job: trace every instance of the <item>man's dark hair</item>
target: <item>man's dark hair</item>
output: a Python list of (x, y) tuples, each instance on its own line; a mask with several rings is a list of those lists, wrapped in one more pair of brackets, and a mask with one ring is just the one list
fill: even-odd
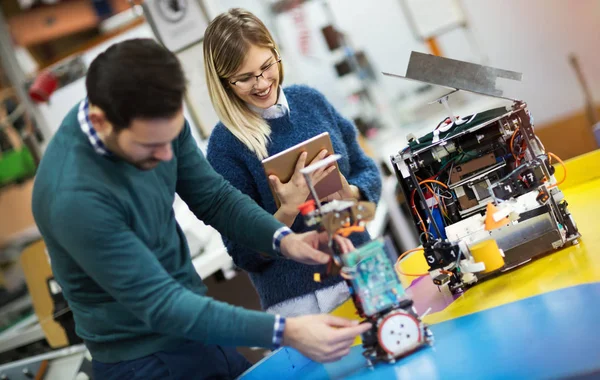
[(138, 118), (148, 119), (155, 118), (168, 118), (173, 116), (182, 108), (184, 94), (186, 90), (186, 80), (181, 64), (175, 55), (157, 42), (151, 39), (132, 39), (112, 45), (104, 52), (94, 59), (88, 70), (86, 81), (86, 88), (89, 102), (103, 110), (109, 122), (118, 130), (129, 127), (133, 119)]

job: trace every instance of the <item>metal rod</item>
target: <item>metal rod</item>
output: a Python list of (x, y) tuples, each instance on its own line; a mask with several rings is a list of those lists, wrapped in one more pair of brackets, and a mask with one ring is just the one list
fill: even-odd
[(428, 218), (429, 218), (430, 222), (433, 226), (439, 238), (442, 239), (442, 235), (440, 230), (435, 221), (428, 206), (425, 198), (418, 181), (413, 171), (409, 167), (409, 171), (411, 179), (416, 187), (417, 194), (418, 194), (421, 201), (425, 206), (425, 210)]
[(314, 199), (317, 206), (320, 211), (322, 206), (315, 189), (312, 183), (312, 179), (310, 177), (310, 173), (303, 173), (305, 180)]

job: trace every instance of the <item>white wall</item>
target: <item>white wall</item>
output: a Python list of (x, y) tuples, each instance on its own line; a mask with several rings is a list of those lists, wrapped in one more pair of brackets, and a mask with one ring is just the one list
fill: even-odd
[[(582, 92), (567, 58), (572, 51), (577, 54), (596, 100), (600, 97), (600, 0), (565, 1), (561, 0), (463, 0), (462, 4), (479, 46), (491, 66), (523, 72), (523, 84), (507, 84), (503, 87), (511, 94), (526, 101), (538, 124), (560, 117), (581, 109), (584, 104)], [(356, 43), (364, 46), (379, 68), (404, 73), (410, 49), (425, 51), (424, 46), (415, 42), (404, 18), (398, 0), (379, 0), (376, 7), (372, 2), (357, 0), (330, 0), (341, 27), (349, 32)], [(458, 30), (440, 38), (441, 50), (450, 58), (479, 61), (477, 54), (463, 31)], [(391, 80), (383, 80), (384, 85), (388, 92), (393, 93)]]
[[(577, 54), (596, 100), (600, 99), (600, 0), (567, 1), (563, 0), (460, 0), (483, 56), (471, 44), (467, 33), (459, 29), (442, 37), (440, 43), (443, 53), (450, 58), (481, 62), (484, 57), (487, 65), (523, 72), (523, 83), (503, 85), (507, 93), (526, 101), (538, 125), (579, 110), (584, 106), (583, 95), (567, 57), (571, 51)], [(377, 71), (392, 71), (404, 74), (411, 50), (427, 52), (426, 46), (414, 39), (402, 11), (399, 0), (328, 0), (339, 28), (348, 34), (355, 47), (366, 51)], [(340, 90), (329, 63), (320, 56), (322, 42), (315, 42), (316, 60), (300, 59), (290, 46), (286, 49), (296, 70), (291, 70), (290, 78), (314, 85), (330, 96), (337, 106), (346, 101), (338, 95)], [(214, 10), (223, 11), (233, 6), (245, 7), (268, 20), (264, 1), (210, 0), (221, 4)], [(319, 9), (320, 0), (312, 0), (307, 7), (308, 19), (315, 24), (311, 28), (315, 39), (322, 38), (319, 31), (324, 17)], [(385, 94), (394, 99), (402, 92), (415, 86), (382, 76), (380, 83)], [(282, 45), (295, 39), (295, 27), (289, 16), (283, 16), (277, 26)]]
[(503, 0), (487, 1), (465, 0), (466, 10), (483, 48), (489, 56), (492, 65), (522, 72), (524, 85), (519, 94), (521, 98), (527, 101), (537, 123), (548, 121), (581, 109), (584, 104), (583, 95), (567, 57), (569, 53), (574, 52), (580, 57), (581, 66), (589, 82), (596, 100), (600, 99), (600, 15), (600, 0), (563, 1), (559, 0)]

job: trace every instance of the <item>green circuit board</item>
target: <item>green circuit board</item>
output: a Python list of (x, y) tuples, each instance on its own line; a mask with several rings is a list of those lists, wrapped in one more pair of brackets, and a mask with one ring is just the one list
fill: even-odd
[(369, 316), (390, 308), (398, 304), (404, 297), (405, 291), (399, 280), (392, 263), (388, 257), (382, 239), (372, 241), (349, 253), (342, 256), (343, 264), (349, 271), (352, 277), (351, 282), (357, 295), (360, 297), (364, 313)]

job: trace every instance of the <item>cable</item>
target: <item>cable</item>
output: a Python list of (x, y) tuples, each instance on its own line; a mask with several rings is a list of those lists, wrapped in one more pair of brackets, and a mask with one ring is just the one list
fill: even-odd
[(422, 232), (419, 236), (419, 240), (421, 244), (423, 244), (426, 242), (422, 240), (423, 236), (424, 235), (430, 235), (432, 237), (434, 236), (430, 233), (432, 232), (426, 231), (428, 232)]
[[(520, 132), (520, 128), (521, 127), (517, 126), (511, 137), (509, 145), (510, 151), (512, 155), (515, 160), (515, 166), (517, 167), (521, 164), (521, 160), (525, 157), (525, 150), (527, 145)], [(520, 142), (519, 140), (517, 143), (519, 146), (519, 153), (515, 154), (514, 148), (514, 144), (516, 136), (519, 131)]]
[(402, 272), (399, 268), (400, 261), (404, 258), (409, 254), (413, 252), (422, 251), (424, 251), (424, 248), (420, 247), (416, 248), (414, 248), (406, 251), (399, 256), (394, 267), (398, 273), (405, 276), (414, 277), (420, 277), (429, 275), (429, 273), (419, 274), (410, 274)]
[(514, 140), (518, 131), (519, 131), (519, 126), (517, 126), (510, 139), (510, 141), (509, 145), (510, 151), (513, 156), (514, 159), (517, 160), (517, 156), (514, 154), (514, 150), (513, 146)]
[(551, 163), (551, 159), (552, 157), (556, 159), (561, 165), (563, 169), (564, 173), (564, 176), (560, 181), (553, 185), (549, 186), (549, 188), (553, 188), (556, 187), (561, 184), (564, 183), (567, 177), (567, 168), (564, 162), (556, 155), (550, 152), (547, 152), (547, 153), (549, 157), (549, 163)]
[(435, 179), (439, 177), (444, 171), (448, 166), (448, 165), (452, 163), (453, 165), (454, 161), (459, 157), (457, 156), (453, 156), (455, 157), (450, 158), (440, 169), (438, 173), (426, 179), (428, 180)]
[[(516, 127), (509, 141), (509, 146), (511, 153), (516, 160), (516, 156), (514, 155), (513, 148), (514, 138), (515, 140), (516, 135), (519, 130), (519, 125), (516, 125)], [(513, 127), (515, 125), (514, 121), (513, 123)]]
[[(421, 228), (423, 232), (427, 232), (427, 229), (421, 216), (416, 207), (415, 202), (415, 198), (414, 200), (416, 190), (412, 190), (411, 197), (410, 206), (416, 214), (419, 220)], [(419, 180), (419, 185), (430, 183), (434, 183), (440, 185), (446, 189), (450, 189), (447, 185), (441, 182), (436, 180), (431, 179)], [(428, 189), (433, 195), (440, 206), (441, 209), (441, 203), (435, 192), (431, 188), (430, 186), (426, 185)], [(447, 212), (444, 216), (448, 217)]]
[[(442, 215), (448, 217), (447, 213), (442, 208), (442, 204), (436, 193), (429, 185), (425, 184), (425, 185), (427, 188), (432, 194), (434, 198), (438, 204), (438, 206), (442, 212)], [(432, 210), (434, 209), (432, 208), (431, 208)]]
[(419, 223), (421, 228), (423, 232), (427, 232), (427, 230), (424, 224), (424, 222), (417, 209), (415, 203), (414, 198), (416, 191), (417, 190), (413, 190), (411, 194), (411, 203), (410, 207), (413, 209), (419, 220)]
[(419, 185), (423, 184), (424, 183), (434, 183), (439, 185), (447, 189), (449, 189), (449, 187), (445, 184), (442, 182), (435, 180), (427, 179), (420, 182), (419, 181)]

